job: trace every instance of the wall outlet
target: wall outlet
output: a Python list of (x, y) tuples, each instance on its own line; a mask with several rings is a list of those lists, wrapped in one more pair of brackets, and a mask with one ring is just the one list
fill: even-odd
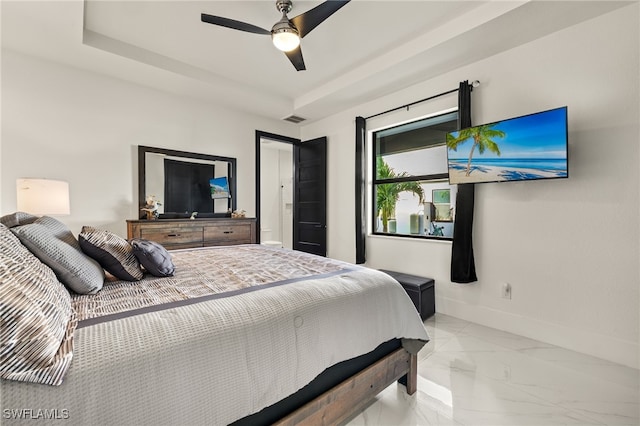
[(502, 298), (507, 299), (511, 299), (512, 297), (512, 288), (510, 284), (508, 283), (503, 283), (501, 289), (501, 294)]

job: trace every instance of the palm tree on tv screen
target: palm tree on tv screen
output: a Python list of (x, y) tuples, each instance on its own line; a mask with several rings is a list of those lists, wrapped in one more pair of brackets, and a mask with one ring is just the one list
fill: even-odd
[(498, 144), (493, 140), (498, 138), (502, 139), (507, 135), (504, 131), (493, 129), (496, 124), (483, 125), (460, 130), (457, 137), (453, 137), (453, 135), (448, 132), (446, 143), (449, 150), (457, 151), (458, 146), (470, 139), (474, 140), (471, 148), (465, 173), (465, 176), (469, 176), (471, 171), (471, 163), (474, 152), (477, 146), (480, 156), (486, 149), (500, 156), (500, 150)]

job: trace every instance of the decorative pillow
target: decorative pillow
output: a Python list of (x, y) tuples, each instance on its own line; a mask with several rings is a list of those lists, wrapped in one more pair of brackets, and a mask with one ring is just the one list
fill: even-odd
[[(61, 241), (62, 241), (71, 246), (79, 251), (81, 251), (79, 243), (67, 226), (63, 223), (56, 219), (52, 217), (47, 216), (43, 216), (31, 223), (36, 223), (40, 224), (49, 229), (54, 237)], [(22, 222), (21, 225), (25, 225)]]
[(169, 253), (161, 244), (152, 241), (141, 239), (133, 239), (131, 242), (135, 256), (148, 272), (155, 276), (162, 277), (171, 276), (174, 274), (175, 268)]
[(94, 228), (88, 226), (84, 226), (78, 238), (82, 251), (89, 256), (98, 262), (103, 268), (116, 277), (122, 280), (133, 281), (139, 281), (143, 276), (143, 272), (130, 244), (123, 238), (111, 232)]
[(4, 225), (9, 228), (16, 226), (28, 224), (33, 222), (38, 219), (38, 217), (24, 212), (17, 212), (0, 217), (0, 223)]
[(97, 262), (84, 254), (80, 249), (79, 244), (68, 229), (61, 223), (54, 219), (45, 216), (30, 224), (14, 227), (10, 229), (32, 253), (55, 272), (61, 282), (76, 293), (83, 294), (94, 294), (101, 289), (105, 278), (104, 270)]
[(0, 302), (0, 363), (0, 378), (53, 385), (60, 385), (72, 359), (73, 335), (77, 322), (68, 291), (57, 279), (53, 271), (37, 259), (5, 226), (0, 224)]

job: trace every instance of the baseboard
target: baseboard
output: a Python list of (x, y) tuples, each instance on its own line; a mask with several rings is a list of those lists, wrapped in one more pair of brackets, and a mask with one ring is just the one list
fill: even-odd
[(553, 323), (527, 317), (478, 305), (471, 304), (450, 298), (436, 297), (436, 308), (437, 312), (526, 337), (543, 342), (551, 344), (637, 369), (640, 368), (638, 343), (619, 339), (609, 336), (576, 329)]

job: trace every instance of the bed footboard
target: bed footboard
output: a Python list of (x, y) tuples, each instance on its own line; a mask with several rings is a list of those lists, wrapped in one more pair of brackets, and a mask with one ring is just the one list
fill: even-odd
[(417, 356), (409, 353), (404, 348), (399, 348), (363, 370), (318, 397), (274, 424), (279, 426), (308, 425), (329, 425), (342, 424), (356, 414), (363, 410), (375, 396), (395, 381), (407, 375), (407, 393), (411, 395), (417, 391)]

